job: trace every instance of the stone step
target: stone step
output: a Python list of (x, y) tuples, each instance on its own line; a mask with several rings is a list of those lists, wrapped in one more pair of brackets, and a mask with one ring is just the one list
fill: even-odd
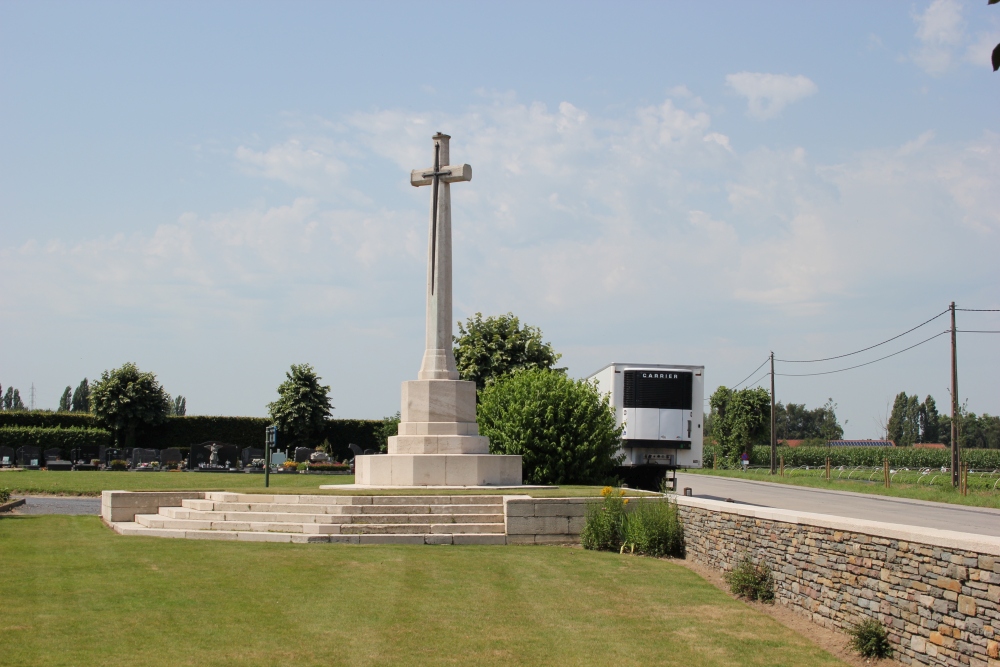
[(346, 534), (335, 535), (225, 531), (215, 531), (148, 528), (135, 522), (120, 522), (113, 525), (115, 531), (122, 535), (137, 536), (265, 542), (308, 543), (382, 544), (477, 545), (504, 545), (507, 537), (503, 534), (450, 534), (446, 533), (430, 534)]
[(504, 534), (501, 524), (490, 523), (468, 524), (449, 524), (344, 524), (340, 526), (341, 534), (416, 534), (422, 533), (480, 534)]
[(363, 496), (246, 494), (226, 492), (206, 492), (206, 500), (225, 502), (248, 503), (301, 504), (346, 505), (350, 506), (367, 505), (478, 505), (485, 504), (502, 505), (504, 496), (492, 495), (410, 496)]
[(325, 514), (269, 513), (247, 512), (214, 512), (172, 507), (164, 507), (159, 510), (159, 515), (170, 519), (221, 522), (231, 521), (240, 522), (271, 522), (329, 524), (410, 523), (504, 523), (504, 517), (501, 512), (488, 514), (355, 514), (347, 515)]
[(342, 505), (289, 504), (273, 503), (241, 503), (194, 499), (182, 500), (182, 508), (192, 510), (222, 512), (253, 512), (269, 514), (351, 515), (364, 514), (469, 514), (486, 513), (503, 513), (502, 505), (487, 505), (483, 504), (461, 505)]
[(136, 523), (151, 528), (175, 529), (184, 530), (269, 532), (286, 533), (332, 534), (339, 534), (341, 530), (341, 524), (331, 524), (267, 522), (221, 521), (193, 520), (189, 519), (173, 519), (157, 515), (135, 515)]

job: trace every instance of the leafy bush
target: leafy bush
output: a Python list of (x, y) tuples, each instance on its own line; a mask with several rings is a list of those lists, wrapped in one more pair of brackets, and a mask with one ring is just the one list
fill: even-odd
[(625, 513), (623, 526), (624, 534), (622, 550), (627, 548), (632, 551), (655, 557), (667, 556), (682, 557), (685, 549), (683, 531), (678, 515), (676, 503), (672, 499), (656, 500), (641, 498)]
[(872, 618), (866, 618), (847, 630), (851, 638), (849, 645), (851, 649), (856, 651), (864, 657), (881, 659), (890, 657), (893, 651), (889, 642), (888, 633), (881, 623)]
[(755, 564), (749, 554), (745, 554), (739, 564), (732, 570), (724, 575), (725, 581), (729, 585), (731, 592), (741, 598), (768, 603), (773, 603), (774, 597), (774, 584), (770, 569), (763, 562)]
[(307, 468), (310, 471), (344, 471), (349, 470), (349, 466), (341, 463), (329, 462), (315, 462), (317, 463), (309, 462)]
[(606, 487), (602, 491), (603, 500), (588, 504), (584, 528), (581, 537), (582, 545), (588, 549), (625, 551), (636, 552), (654, 557), (667, 556), (682, 557), (684, 553), (684, 537), (675, 502), (669, 499), (649, 499), (641, 498), (636, 502), (624, 497), (624, 491)]
[(68, 428), (19, 427), (0, 427), (0, 445), (16, 449), (22, 446), (31, 446), (38, 447), (44, 450), (55, 448), (60, 449), (61, 455), (68, 460), (72, 449), (83, 448), (91, 450), (95, 453), (99, 447), (111, 445), (111, 435), (109, 431), (101, 429), (72, 427)]
[(624, 497), (624, 490), (615, 490), (610, 487), (605, 487), (602, 491), (603, 501), (588, 503), (586, 511), (585, 525), (581, 535), (582, 544), (585, 548), (595, 550), (619, 550), (623, 543), (625, 507), (629, 500)]
[(128, 462), (124, 460), (119, 459), (115, 459), (110, 462), (109, 466), (111, 470), (116, 471), (123, 471), (128, 469)]
[(618, 454), (622, 429), (616, 426), (614, 412), (606, 395), (602, 397), (595, 385), (583, 380), (573, 380), (554, 370), (526, 369), (503, 376), (486, 386), (479, 395), (478, 422), (481, 434), (490, 437), (490, 452), (496, 454), (514, 454), (523, 456), (523, 477), (528, 484), (589, 484), (606, 482), (623, 455)]
[(0, 504), (4, 504), (10, 500), (12, 492), (6, 488), (0, 488)]

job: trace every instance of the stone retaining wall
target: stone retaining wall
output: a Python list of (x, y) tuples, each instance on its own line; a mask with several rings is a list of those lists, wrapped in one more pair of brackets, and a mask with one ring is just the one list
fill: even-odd
[(876, 618), (888, 629), (897, 660), (909, 664), (984, 667), (1000, 667), (1000, 538), (750, 506), (679, 496), (678, 503), (685, 530), (688, 557), (721, 570), (729, 570), (746, 554), (766, 562), (774, 574), (776, 603), (803, 613), (822, 626), (843, 629), (866, 617)]
[(586, 498), (533, 498), (526, 496), (504, 496), (505, 525), (507, 537), (507, 544), (553, 544), (578, 543), (584, 524), (587, 503), (594, 500)]
[(115, 490), (102, 492), (102, 517), (107, 523), (118, 522), (133, 522), (136, 514), (157, 514), (160, 507), (180, 507), (183, 499), (202, 499), (206, 496), (204, 492), (134, 492)]

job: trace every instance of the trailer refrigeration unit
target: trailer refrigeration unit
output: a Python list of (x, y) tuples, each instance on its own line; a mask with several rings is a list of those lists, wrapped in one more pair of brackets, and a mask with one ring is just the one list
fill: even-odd
[(597, 382), (601, 394), (610, 394), (610, 403), (614, 407), (617, 424), (623, 427), (621, 449), (625, 456), (617, 472), (622, 481), (632, 487), (658, 490), (663, 479), (676, 488), (676, 479), (672, 473), (679, 468), (702, 468), (704, 409), (704, 366), (619, 363), (612, 363), (588, 378)]

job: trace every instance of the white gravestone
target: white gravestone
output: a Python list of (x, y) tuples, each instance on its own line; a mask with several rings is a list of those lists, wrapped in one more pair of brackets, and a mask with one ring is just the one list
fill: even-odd
[(489, 454), (489, 439), (477, 433), (475, 383), (459, 380), (452, 347), (452, 258), (450, 184), (471, 180), (471, 168), (468, 164), (449, 165), (449, 136), (439, 133), (434, 136), (434, 162), (431, 168), (412, 171), (411, 183), (414, 187), (430, 186), (431, 190), (426, 309), (426, 344), (418, 379), (402, 383), (401, 418), (397, 435), (388, 438), (388, 455), (356, 456), (356, 484), (370, 486), (446, 486), (521, 485), (522, 462), (520, 456)]

